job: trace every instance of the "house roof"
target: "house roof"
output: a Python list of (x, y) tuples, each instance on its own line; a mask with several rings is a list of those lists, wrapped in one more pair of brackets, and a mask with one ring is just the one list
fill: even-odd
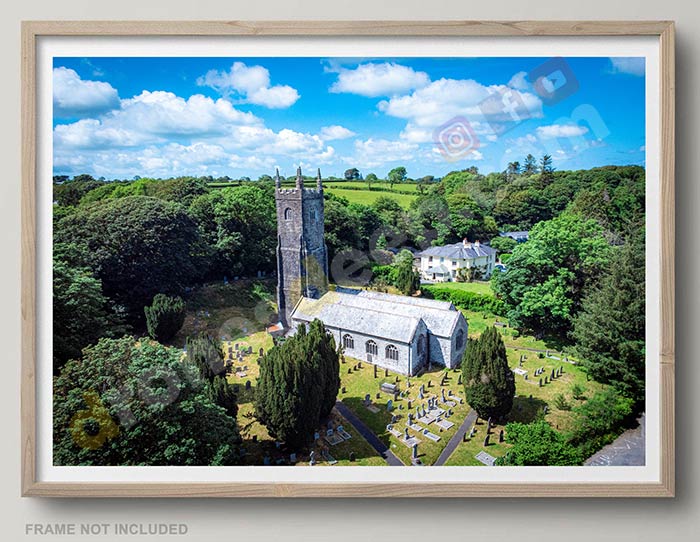
[(359, 290), (357, 294), (329, 292), (319, 299), (302, 298), (293, 311), (292, 319), (308, 321), (318, 318), (328, 326), (407, 343), (412, 340), (417, 330), (424, 324), (433, 335), (450, 337), (462, 314), (449, 302), (430, 300)]
[(487, 245), (480, 244), (459, 242), (454, 244), (448, 245), (431, 247), (421, 252), (419, 256), (424, 257), (430, 256), (437, 257), (443, 257), (457, 260), (462, 259), (462, 260), (473, 259), (478, 257), (489, 256), (496, 253), (496, 250)]
[(515, 240), (525, 238), (526, 240), (529, 236), (529, 231), (514, 231), (510, 232), (501, 232), (498, 234), (502, 237), (509, 237)]

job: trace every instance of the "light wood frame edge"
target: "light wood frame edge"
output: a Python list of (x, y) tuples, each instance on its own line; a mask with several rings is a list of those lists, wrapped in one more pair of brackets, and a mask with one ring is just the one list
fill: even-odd
[[(675, 493), (675, 318), (675, 156), (675, 67), (674, 22), (667, 21), (319, 21), (23, 21), (22, 26), (21, 96), (22, 160), (21, 328), (22, 332), (21, 409), (21, 492), (23, 496), (75, 497), (483, 497), (672, 497)], [(661, 219), (661, 369), (660, 373), (661, 427), (661, 475), (658, 483), (619, 484), (585, 483), (563, 484), (541, 483), (273, 483), (71, 483), (41, 482), (36, 479), (36, 220), (36, 40), (42, 36), (88, 36), (92, 35), (130, 36), (260, 35), (493, 36), (611, 36), (642, 35), (659, 36), (660, 51)]]

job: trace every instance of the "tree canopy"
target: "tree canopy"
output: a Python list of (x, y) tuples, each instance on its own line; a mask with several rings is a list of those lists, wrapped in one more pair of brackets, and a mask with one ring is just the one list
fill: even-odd
[(492, 280), (493, 291), (506, 303), (511, 324), (540, 333), (544, 331), (566, 333), (571, 327), (573, 318), (580, 309), (582, 299), (587, 287), (591, 286), (608, 265), (611, 250), (599, 224), (594, 220), (566, 213), (554, 219), (537, 224), (530, 232), (529, 241), (515, 247), (505, 272), (494, 273)]
[(615, 386), (624, 394), (641, 404), (644, 400), (645, 384), (645, 269), (644, 230), (636, 234), (621, 247), (616, 248), (610, 263), (609, 269), (600, 282), (583, 300), (582, 309), (575, 321), (573, 333), (579, 353), (588, 372), (595, 380)]
[(120, 339), (101, 339), (96, 345), (85, 348), (82, 359), (67, 362), (54, 384), (54, 462), (59, 465), (231, 465), (239, 462), (239, 449), (241, 441), (235, 419), (211, 399), (209, 385), (198, 374), (195, 367), (181, 361), (181, 351), (147, 340), (125, 337)]

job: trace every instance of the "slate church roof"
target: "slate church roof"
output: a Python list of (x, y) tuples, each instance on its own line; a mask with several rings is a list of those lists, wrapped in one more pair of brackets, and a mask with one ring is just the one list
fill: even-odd
[(462, 314), (449, 302), (432, 300), (367, 291), (357, 291), (357, 293), (326, 292), (320, 299), (302, 298), (293, 310), (292, 319), (309, 322), (316, 318), (322, 320), (327, 326), (401, 342), (410, 343), (423, 323), (433, 335), (450, 338)]

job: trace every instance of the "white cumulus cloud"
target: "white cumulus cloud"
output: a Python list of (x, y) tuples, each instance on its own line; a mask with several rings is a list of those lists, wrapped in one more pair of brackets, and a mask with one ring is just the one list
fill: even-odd
[(203, 76), (199, 77), (197, 81), (198, 85), (211, 87), (226, 96), (233, 95), (248, 103), (264, 106), (268, 108), (288, 108), (301, 97), (296, 89), (288, 85), (280, 85), (270, 86), (270, 72), (262, 66), (248, 66), (242, 62), (234, 62), (229, 71), (210, 70)]
[(643, 76), (645, 73), (645, 57), (610, 57), (611, 65), (611, 71), (614, 73), (623, 73), (638, 76)]
[(331, 93), (352, 93), (367, 97), (392, 96), (426, 86), (431, 80), (425, 72), (416, 71), (409, 67), (394, 63), (368, 63), (360, 65), (353, 69), (339, 68), (337, 79), (330, 88)]
[(336, 140), (345, 139), (354, 136), (356, 133), (342, 126), (338, 125), (332, 125), (330, 126), (326, 126), (321, 128), (320, 133), (321, 138), (328, 141), (332, 140)]
[(527, 117), (542, 117), (542, 104), (540, 99), (532, 93), (515, 91), (504, 85), (485, 86), (473, 80), (459, 80), (443, 78), (433, 82), (427, 86), (407, 95), (393, 97), (378, 104), (379, 109), (388, 115), (409, 120), (414, 126), (435, 128), (457, 116), (465, 117), (471, 121), (504, 122), (510, 120), (505, 97), (502, 109), (497, 109), (491, 102), (486, 108), (483, 104), (486, 99), (493, 95), (514, 96), (507, 98), (517, 102), (517, 105), (527, 111)]
[(583, 135), (589, 131), (587, 127), (575, 124), (553, 124), (551, 125), (540, 126), (536, 128), (537, 135), (544, 139), (558, 138), (577, 137)]
[(63, 118), (70, 117), (88, 116), (103, 113), (119, 107), (120, 102), (117, 90), (108, 83), (99, 81), (83, 80), (74, 70), (63, 67), (53, 68), (53, 102), (54, 116)]

